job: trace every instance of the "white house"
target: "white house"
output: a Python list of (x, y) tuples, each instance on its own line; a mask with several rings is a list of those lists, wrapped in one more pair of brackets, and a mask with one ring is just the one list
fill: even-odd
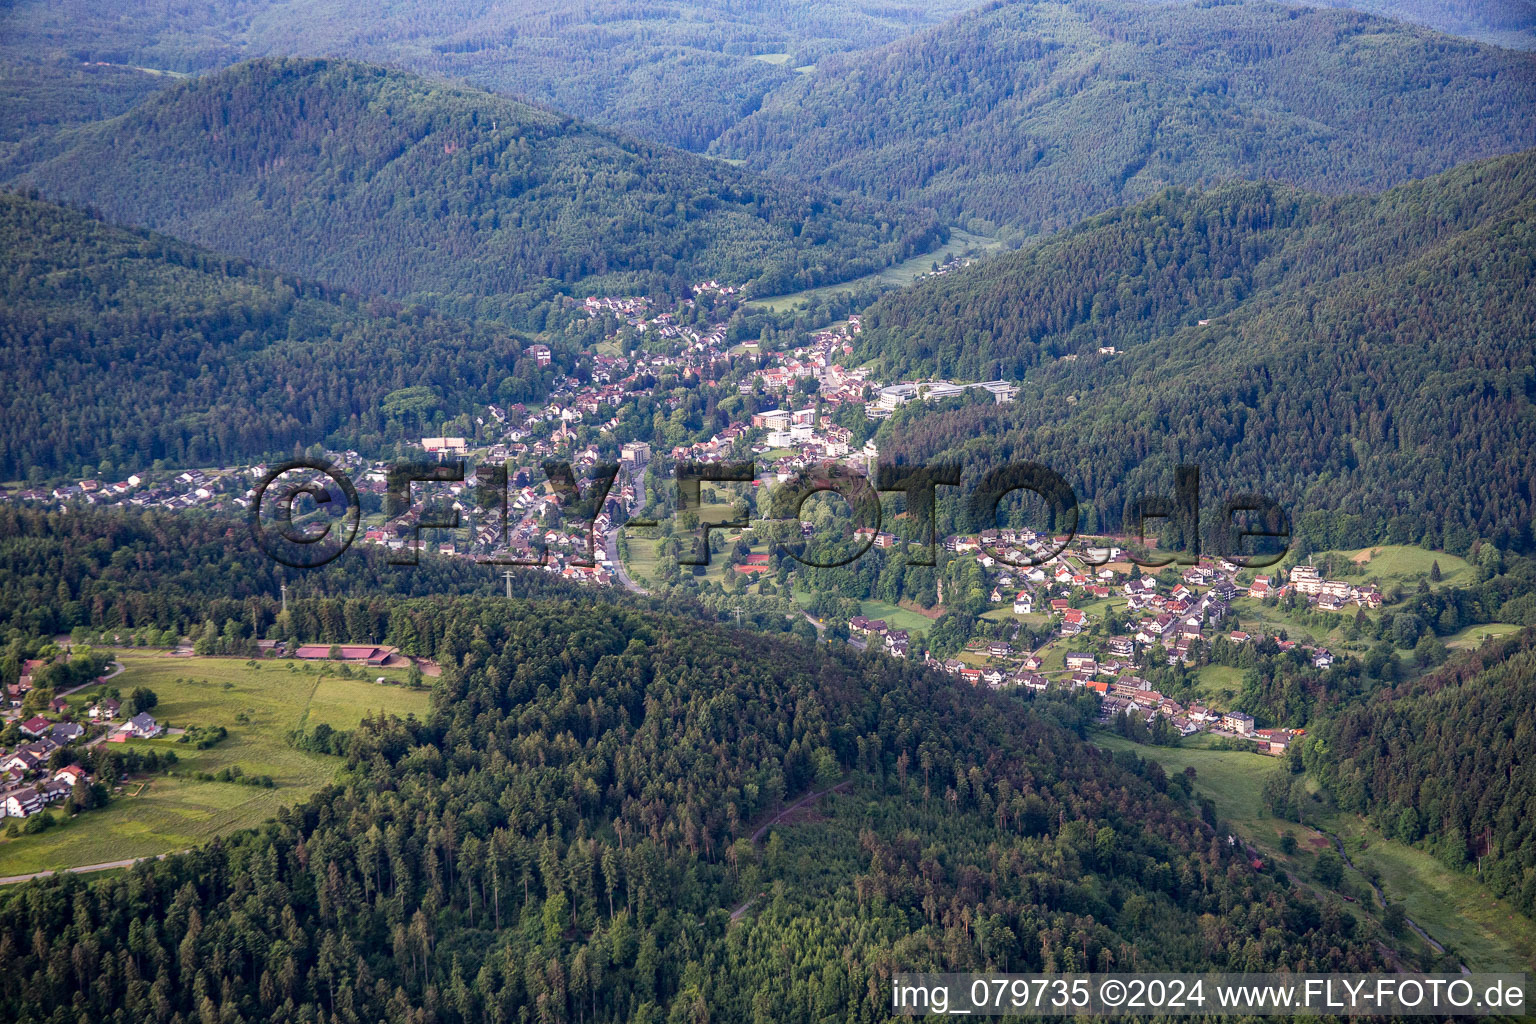
[(24, 818), (43, 810), (43, 799), (33, 788), (25, 787), (5, 793), (3, 806), (5, 815), (13, 817)]
[(117, 731), (132, 737), (145, 739), (157, 737), (163, 732), (163, 728), (146, 712), (142, 712), (118, 727)]

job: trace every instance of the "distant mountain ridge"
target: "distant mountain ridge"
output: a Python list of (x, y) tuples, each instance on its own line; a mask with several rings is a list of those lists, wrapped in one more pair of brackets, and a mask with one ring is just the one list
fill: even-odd
[[(871, 51), (981, 5), (973, 0), (884, 0), (877, 4), (832, 4), (811, 0), (658, 0), (585, 0), (580, 5), (517, 0), (489, 4), (438, 0), (398, 0), (354, 9), (325, 0), (217, 0), (197, 5), (169, 6), (149, 0), (15, 0), (7, 6), (0, 56), (27, 60), (104, 61), (201, 75), (248, 59), (276, 56), (330, 56), (375, 62), (457, 80), (554, 107), (576, 117), (698, 152), (814, 64), (840, 54)], [(1314, 0), (1313, 5), (1352, 8), (1497, 45), (1536, 50), (1536, 3), (1531, 0)]]
[(252, 62), (168, 88), (118, 118), (65, 131), (15, 181), (59, 200), (94, 206), (115, 220), (138, 224), (292, 273), (358, 290), (426, 301), (460, 315), (500, 315), (565, 286), (638, 287), (677, 278), (750, 283), (770, 294), (859, 276), (929, 249), (944, 237), (934, 217), (767, 180), (715, 161), (589, 127), (501, 96), (352, 62), (281, 59)]
[(1407, 21), (1437, 30), (1495, 45), (1528, 50), (1536, 49), (1536, 0), (1313, 0), (1317, 5), (1348, 8), (1371, 14)]
[(584, 0), (579, 4), (505, 0), (492, 4), (451, 0), (392, 0), (384, 4), (350, 7), (325, 0), (223, 0), (174, 8), (149, 0), (118, 0), (108, 6), (86, 0), (21, 0), (7, 5), (0, 55), (138, 64), (201, 75), (249, 59), (279, 56), (329, 56), (375, 62), (470, 83), (667, 144), (699, 150), (760, 103), (765, 94), (828, 54), (884, 44), (973, 6), (973, 0), (882, 0), (877, 4), (830, 4), (809, 0)]
[(772, 93), (762, 107), (723, 135), (711, 150), (760, 170), (875, 197), (930, 205), (967, 228), (1027, 235), (1059, 229), (1097, 212), (1146, 197), (1165, 185), (1270, 179), (1331, 192), (1381, 188), (1444, 170), (1460, 162), (1536, 146), (1536, 56), (1487, 47), (1351, 12), (1253, 2), (1155, 6), (1109, 0), (1067, 2), (997, 2), (877, 51), (830, 58), (809, 75)]

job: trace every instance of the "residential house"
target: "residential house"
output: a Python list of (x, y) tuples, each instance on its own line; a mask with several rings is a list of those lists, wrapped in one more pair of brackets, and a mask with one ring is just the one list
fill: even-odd
[(44, 805), (41, 795), (34, 789), (27, 787), (14, 789), (3, 795), (3, 807), (5, 815), (13, 817), (25, 818), (41, 811)]
[(147, 712), (143, 712), (130, 719), (118, 728), (117, 732), (134, 738), (147, 739), (157, 737), (163, 732), (163, 728)]
[(46, 757), (41, 757), (22, 747), (0, 761), (0, 770), (11, 771), (23, 776), (36, 770), (46, 761)]
[(54, 779), (71, 786), (79, 784), (88, 780), (88, 773), (79, 765), (73, 764), (60, 769), (54, 773)]
[(84, 727), (72, 722), (67, 722), (54, 725), (49, 734), (50, 738), (61, 746), (77, 741), (84, 735)]
[(1240, 735), (1246, 736), (1253, 731), (1254, 721), (1251, 715), (1242, 712), (1228, 711), (1222, 715), (1221, 723), (1223, 728)]

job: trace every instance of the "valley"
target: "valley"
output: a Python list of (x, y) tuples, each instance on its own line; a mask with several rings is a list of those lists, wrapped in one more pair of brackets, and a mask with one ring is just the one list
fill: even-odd
[(1012, 973), (1058, 981), (1147, 972), (1383, 978), (1536, 969), (1536, 136), (1536, 17), (1529, 2), (1058, 0), (936, 3), (388, 3), (364, 13), (326, 2), (17, 0), (0, 13), (0, 936), (0, 1019), (18, 1024), (296, 1021), (332, 1024), (789, 1024), (890, 1019), (897, 977)]

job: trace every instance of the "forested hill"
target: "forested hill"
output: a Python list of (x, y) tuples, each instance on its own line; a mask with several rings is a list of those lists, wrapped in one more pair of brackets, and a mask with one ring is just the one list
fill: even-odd
[(1029, 234), (1063, 228), (1091, 214), (1148, 196), (1167, 184), (1196, 184), (1238, 179), (1281, 181), (1328, 191), (1381, 188), (1474, 159), (1536, 146), (1536, 56), (1487, 47), (1351, 12), (1256, 3), (1151, 6), (1114, 0), (999, 2), (879, 50), (827, 59), (812, 74), (772, 93), (758, 111), (721, 137), (712, 150), (761, 170), (878, 197), (925, 203), (975, 229)]
[(1471, 165), (1373, 197), (1327, 198), (1270, 186), (1232, 186), (1207, 193), (1171, 192), (1145, 204), (1098, 218), (1035, 247), (932, 280), (879, 302), (866, 317), (859, 356), (880, 358), (891, 376), (936, 373), (974, 379), (1025, 376), (1018, 403), (925, 414), (921, 406), (901, 412), (882, 447), (915, 459), (956, 457), (987, 464), (1016, 456), (1048, 462), (1089, 502), (1089, 524), (1117, 527), (1129, 496), (1168, 491), (1175, 461), (1199, 462), (1216, 493), (1255, 489), (1285, 502), (1320, 548), (1357, 547), (1391, 537), (1464, 550), (1475, 536), (1530, 550), (1536, 420), (1536, 151)]
[(28, 152), (42, 144), (58, 129), (120, 115), (150, 94), (175, 82), (174, 76), (146, 72), (135, 68), (66, 61), (0, 60), (0, 175), (27, 159)]
[[(242, 458), (257, 459), (323, 441), (340, 447), (377, 448), (491, 401), (526, 401), (544, 395), (556, 370), (524, 355), (528, 340), (501, 326), (451, 319), (306, 283), (163, 236), (110, 226), (80, 212), (10, 193), (0, 197), (0, 372), (7, 384), (0, 406), (0, 478), (22, 478), (34, 466), (49, 472), (93, 472), (105, 460), (116, 474), (142, 469), (158, 458), (177, 465), (225, 465)], [(407, 388), (430, 388), (426, 403), (391, 403), (390, 393)]]
[(112, 217), (353, 290), (424, 299), (449, 312), (498, 314), (513, 311), (557, 286), (633, 286), (714, 278), (776, 293), (857, 276), (931, 247), (941, 236), (933, 217), (774, 183), (719, 162), (619, 136), (498, 96), (351, 62), (287, 59), (256, 61), (169, 88), (117, 118), (69, 132), (20, 179), (55, 198), (97, 207)]
[(1529, 0), (1500, 0), (1494, 3), (1483, 0), (1346, 0), (1322, 0), (1318, 6), (1347, 7), (1373, 14), (1411, 22), (1501, 46), (1526, 49), (1536, 48), (1536, 4)]
[(129, 63), (202, 74), (250, 58), (286, 55), (326, 55), (371, 61), (466, 81), (672, 145), (699, 150), (760, 103), (764, 94), (830, 53), (880, 46), (973, 6), (973, 0), (883, 0), (878, 4), (830, 4), (813, 0), (665, 0), (586, 0), (576, 3), (541, 0), (401, 0), (361, 7), (320, 0), (224, 0), (180, 8), (152, 0), (118, 0), (109, 6), (90, 0), (15, 0), (7, 5), (0, 55)]
[(1480, 879), (1528, 914), (1536, 913), (1536, 768), (1530, 756), (1536, 741), (1536, 629), (1487, 645), (1476, 653), (1378, 700), (1350, 709), (1324, 725), (1310, 759), (1345, 810), (1370, 815), (1383, 831), (1406, 842), (1420, 843), (1453, 868), (1464, 869), (1476, 861)]
[[(226, 0), (178, 7), (155, 0), (14, 0), (7, 4), (0, 58), (67, 63), (102, 61), (201, 74), (250, 58), (285, 55), (326, 55), (370, 61), (465, 81), (664, 143), (699, 151), (764, 102), (764, 98), (830, 55), (871, 50), (980, 5), (972, 0), (883, 0), (878, 4), (833, 4), (811, 0), (665, 0), (583, 0), (582, 4), (509, 0), (492, 4), (461, 0), (397, 0), (361, 8), (322, 0)], [(1317, 6), (1349, 7), (1504, 46), (1536, 48), (1536, 7), (1528, 0), (1319, 0)]]
[[(1012, 697), (969, 689), (913, 664), (602, 605), (500, 600), (415, 601), (401, 607), (444, 668), (428, 724), (370, 720), (351, 736), (342, 782), (262, 828), (98, 882), (68, 875), (0, 890), (0, 1016), (23, 1024), (86, 1016), (106, 1021), (289, 1020), (463, 1024), (519, 1019), (605, 1022), (879, 1020), (889, 1015), (887, 978), (894, 969), (1060, 971), (1138, 968), (1313, 971), (1382, 969), (1376, 946), (1347, 913), (1291, 888), (1181, 806), (1188, 781), (1125, 754), (1113, 760)], [(847, 779), (844, 794), (757, 845), (748, 838), (779, 806)], [(729, 913), (756, 896), (734, 925)]]

